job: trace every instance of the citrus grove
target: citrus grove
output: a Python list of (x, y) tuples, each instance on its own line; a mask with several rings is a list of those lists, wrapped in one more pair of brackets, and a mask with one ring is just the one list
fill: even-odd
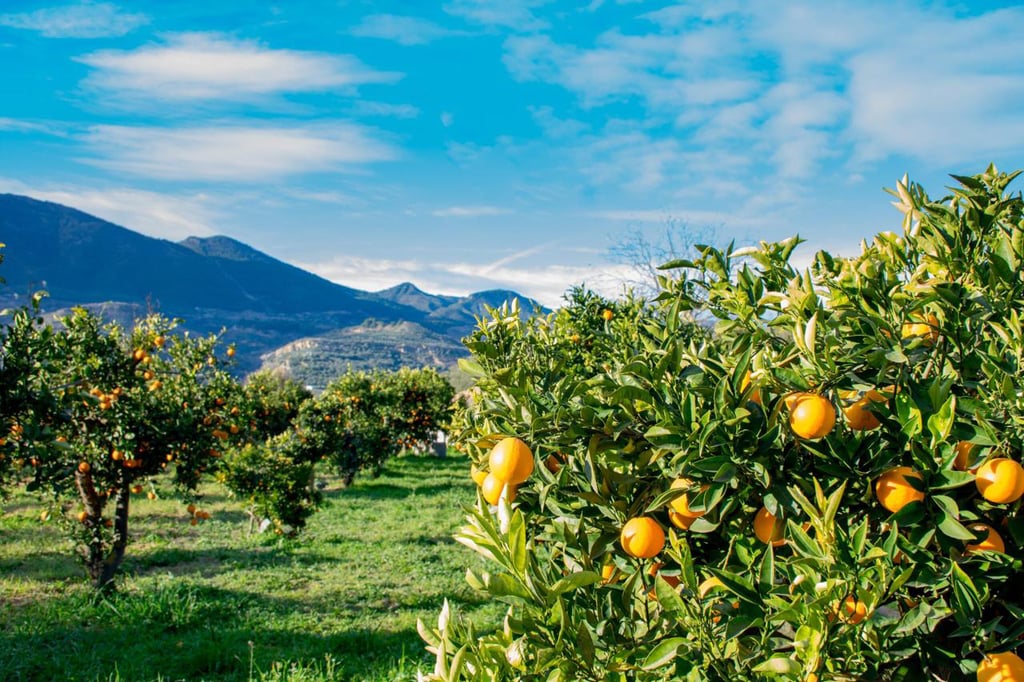
[(477, 382), (456, 416), (455, 443), (471, 456), (481, 495), (455, 539), (485, 556), (491, 569), (466, 573), (471, 586), (508, 605), (505, 619), (482, 632), (444, 605), (436, 626), (421, 623), (420, 632), (437, 659), (431, 680), (957, 680), (1024, 680), (1024, 623), (1024, 468), (1024, 393), (1021, 388), (1024, 356), (1024, 201), (1006, 189), (1015, 176), (991, 168), (974, 177), (958, 177), (948, 196), (935, 200), (905, 178), (892, 193), (904, 219), (900, 231), (880, 233), (851, 258), (819, 252), (806, 270), (790, 263), (799, 238), (734, 250), (700, 246), (696, 258), (667, 263), (654, 301), (609, 301), (577, 289), (558, 312), (523, 322), (514, 306), (493, 311), (466, 342), (474, 357), (463, 364)]
[(182, 500), (183, 521), (196, 526), (210, 518), (197, 489), (206, 475), (222, 482), (256, 517), (271, 520), (280, 534), (296, 534), (323, 500), (314, 478), (317, 465), (337, 468), (348, 484), (360, 470), (378, 474), (386, 458), (404, 449), (423, 448), (448, 418), (453, 389), (434, 369), (344, 374), (322, 396), (314, 396), (294, 382), (259, 373), (240, 384), (230, 373), (235, 347), (223, 348), (217, 335), (200, 338), (177, 332), (175, 323), (155, 314), (137, 321), (129, 331), (78, 308), (55, 324), (44, 323), (36, 296), (30, 307), (6, 312), (0, 369), (0, 495), (22, 486), (49, 502), (39, 522), (61, 524), (75, 547), (94, 585), (103, 591), (112, 588), (130, 540), (129, 521), (133, 500), (174, 494)]

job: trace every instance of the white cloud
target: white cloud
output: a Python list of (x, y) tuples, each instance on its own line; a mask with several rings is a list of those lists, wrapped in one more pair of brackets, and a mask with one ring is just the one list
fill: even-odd
[(497, 27), (522, 32), (541, 30), (549, 26), (548, 22), (538, 18), (532, 10), (537, 7), (547, 4), (550, 0), (453, 0), (444, 5), (444, 10), (450, 14), (487, 27)]
[(283, 93), (334, 90), (351, 90), (357, 86), (374, 83), (391, 83), (401, 78), (400, 74), (373, 70), (352, 56), (269, 48), (252, 41), (239, 40), (209, 33), (189, 33), (170, 36), (163, 44), (151, 44), (131, 51), (105, 50), (83, 56), (79, 60), (95, 69), (82, 83), (85, 88), (109, 93), (116, 98), (132, 101), (245, 100)]
[(422, 18), (389, 14), (377, 14), (364, 17), (360, 23), (351, 29), (350, 34), (357, 36), (390, 40), (406, 46), (424, 45), (437, 40), (450, 37), (470, 35), (468, 32), (451, 29)]
[(138, 127), (104, 125), (91, 127), (83, 138), (93, 155), (82, 160), (93, 165), (129, 174), (165, 180), (202, 181), (258, 182), (311, 173), (352, 170), (369, 163), (394, 159), (398, 153), (392, 146), (378, 139), (372, 129), (352, 124), (338, 122), (329, 124), (255, 127), (240, 125), (180, 128)]
[(369, 117), (386, 117), (402, 119), (410, 119), (418, 117), (420, 111), (417, 107), (407, 104), (394, 104), (372, 101), (361, 100), (354, 103), (351, 110), (352, 115), (358, 118)]
[(414, 260), (379, 259), (341, 256), (326, 261), (295, 263), (299, 266), (337, 283), (375, 292), (410, 280), (423, 290), (434, 294), (461, 295), (497, 288), (510, 289), (534, 299), (549, 307), (557, 307), (563, 303), (562, 296), (571, 286), (585, 282), (591, 288), (609, 296), (622, 294), (623, 284), (633, 274), (628, 266), (602, 264), (598, 265), (540, 265), (533, 267), (511, 267), (510, 263), (526, 254), (536, 253), (536, 248), (489, 263), (430, 263)]
[(457, 218), (471, 218), (501, 215), (511, 213), (509, 209), (494, 206), (480, 205), (474, 206), (453, 206), (435, 210), (430, 214), (436, 217)]
[(130, 188), (97, 189), (80, 187), (34, 187), (19, 181), (0, 178), (0, 191), (24, 195), (41, 200), (54, 202), (77, 209), (146, 235), (177, 241), (189, 236), (208, 236), (214, 234), (219, 215), (214, 207), (216, 203), (203, 194), (165, 194)]
[(144, 14), (121, 12), (115, 4), (102, 2), (81, 2), (81, 3), (41, 9), (31, 12), (0, 15), (0, 25), (13, 28), (31, 30), (52, 38), (97, 38), (122, 36), (147, 23), (148, 19)]
[[(720, 178), (729, 174), (730, 184), (746, 183), (752, 192), (799, 183), (826, 170), (837, 159), (852, 159), (851, 168), (894, 156), (910, 156), (936, 165), (1018, 155), (1024, 147), (1024, 126), (1020, 125), (1024, 95), (1024, 7), (956, 12), (952, 8), (871, 2), (838, 5), (805, 0), (776, 5), (705, 0), (671, 6), (641, 16), (651, 22), (654, 30), (614, 28), (585, 43), (556, 42), (549, 34), (511, 35), (504, 43), (504, 64), (516, 80), (557, 84), (576, 96), (581, 107), (596, 110), (612, 106), (630, 125), (610, 120), (603, 131), (584, 137), (581, 129), (560, 129), (551, 113), (540, 109), (533, 114), (552, 139), (566, 139), (593, 184), (646, 191), (673, 186), (686, 189), (697, 175), (690, 161), (715, 157), (728, 160), (725, 167), (707, 169)], [(600, 122), (603, 111), (589, 117)]]

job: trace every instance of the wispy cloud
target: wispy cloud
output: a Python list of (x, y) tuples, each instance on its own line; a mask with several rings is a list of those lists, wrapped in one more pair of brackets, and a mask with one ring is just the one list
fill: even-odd
[(147, 235), (177, 241), (189, 236), (207, 236), (215, 233), (220, 216), (215, 206), (219, 203), (204, 194), (167, 194), (124, 187), (101, 189), (78, 187), (36, 187), (17, 180), (0, 178), (0, 191), (19, 194), (68, 206)]
[(510, 209), (495, 206), (481, 205), (473, 206), (453, 206), (435, 210), (430, 213), (435, 217), (458, 218), (471, 218), (502, 215), (512, 213)]
[(486, 27), (496, 27), (521, 32), (535, 31), (547, 28), (550, 23), (537, 17), (533, 10), (546, 4), (551, 0), (453, 0), (444, 5), (444, 9), (447, 13)]
[(138, 127), (105, 125), (92, 127), (83, 139), (93, 155), (83, 159), (86, 163), (125, 173), (164, 180), (199, 181), (258, 182), (311, 173), (353, 171), (366, 164), (396, 158), (399, 151), (380, 139), (372, 129), (349, 123), (336, 123), (281, 126), (226, 125), (182, 128)]
[(361, 22), (351, 29), (350, 33), (356, 36), (389, 40), (407, 46), (423, 45), (445, 38), (472, 35), (468, 32), (449, 28), (422, 18), (390, 14), (375, 14), (363, 18)]
[(552, 139), (580, 138), (576, 153), (588, 153), (595, 161), (584, 166), (592, 182), (608, 185), (630, 177), (629, 185), (641, 190), (684, 185), (693, 174), (689, 162), (695, 155), (748, 161), (732, 176), (756, 185), (784, 182), (797, 185), (840, 159), (851, 159), (854, 173), (859, 164), (902, 155), (937, 164), (971, 161), (1024, 149), (1024, 130), (1017, 120), (1024, 105), (1024, 42), (1015, 38), (1024, 30), (1024, 7), (962, 12), (949, 8), (875, 2), (835, 5), (799, 0), (778, 6), (704, 0), (667, 7), (644, 15), (651, 27), (614, 28), (580, 44), (555, 39), (556, 34), (511, 35), (505, 41), (504, 61), (511, 75), (521, 81), (557, 84), (575, 95), (584, 111), (615, 106), (620, 117), (593, 137), (587, 129), (558, 127), (558, 120), (542, 110), (534, 115)]
[[(603, 264), (591, 266), (546, 265), (510, 267), (511, 262), (525, 256), (521, 253), (491, 263), (479, 264), (463, 262), (429, 262), (413, 260), (380, 259), (340, 256), (327, 261), (295, 263), (299, 266), (337, 283), (365, 290), (378, 291), (409, 280), (425, 291), (440, 294), (462, 295), (490, 289), (511, 289), (536, 300), (549, 307), (557, 307), (563, 303), (562, 296), (573, 285), (585, 283), (591, 288), (610, 296), (621, 295), (624, 281), (635, 275), (629, 266)], [(536, 249), (527, 249), (532, 254)]]
[(420, 112), (419, 108), (409, 104), (395, 104), (364, 100), (359, 100), (352, 105), (351, 114), (357, 118), (370, 117), (382, 117), (402, 119), (412, 119), (417, 117)]
[(374, 83), (391, 83), (401, 78), (401, 74), (374, 70), (353, 56), (268, 48), (254, 41), (240, 40), (210, 33), (189, 33), (169, 36), (164, 43), (147, 45), (134, 50), (104, 50), (83, 56), (78, 60), (94, 69), (83, 82), (85, 89), (103, 91), (118, 99), (134, 101), (246, 100), (284, 93), (335, 90), (352, 90), (358, 86)]
[(34, 31), (51, 38), (98, 38), (122, 36), (147, 23), (149, 19), (143, 14), (123, 12), (114, 4), (103, 2), (83, 2), (79, 3), (40, 9), (30, 12), (4, 14), (0, 15), (0, 26)]

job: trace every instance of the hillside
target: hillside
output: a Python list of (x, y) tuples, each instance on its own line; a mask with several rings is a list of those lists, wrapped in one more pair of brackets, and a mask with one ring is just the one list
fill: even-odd
[[(264, 355), (272, 355), (279, 364), (302, 367), (445, 366), (464, 353), (459, 339), (471, 330), (484, 305), (499, 305), (510, 297), (520, 297), (523, 309), (530, 312), (537, 303), (511, 292), (482, 292), (463, 297), (425, 293), (409, 282), (375, 293), (336, 284), (225, 236), (190, 237), (178, 243), (149, 237), (67, 206), (9, 194), (0, 194), (0, 242), (6, 244), (0, 275), (7, 281), (0, 294), (2, 306), (17, 305), (29, 292), (45, 288), (49, 295), (43, 308), (52, 318), (66, 313), (71, 306), (82, 305), (123, 323), (150, 311), (185, 320), (185, 328), (196, 333), (224, 332), (225, 341), (236, 344), (239, 373), (245, 373), (260, 367)], [(320, 338), (329, 340), (291, 360), (287, 358), (299, 350), (292, 342)]]

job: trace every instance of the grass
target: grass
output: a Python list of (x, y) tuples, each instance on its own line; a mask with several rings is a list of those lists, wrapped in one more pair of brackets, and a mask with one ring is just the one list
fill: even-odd
[(214, 517), (193, 528), (183, 504), (172, 499), (135, 500), (131, 518), (132, 539), (116, 595), (97, 600), (57, 523), (40, 521), (41, 503), (29, 496), (14, 497), (0, 516), (0, 669), (3, 680), (311, 680), (395, 681), (415, 679), (416, 669), (430, 670), (433, 662), (416, 632), (416, 619), (434, 622), (445, 597), (482, 626), (500, 622), (500, 607), (481, 601), (464, 582), (465, 567), (481, 565), (476, 556), (450, 538), (462, 519), (461, 505), (472, 501), (474, 492), (465, 457), (392, 459), (380, 479), (358, 479), (353, 487), (342, 491), (332, 479), (326, 493), (329, 505), (314, 516), (300, 538), (289, 540), (270, 533), (250, 533), (248, 514), (217, 485), (204, 487), (201, 505)]

